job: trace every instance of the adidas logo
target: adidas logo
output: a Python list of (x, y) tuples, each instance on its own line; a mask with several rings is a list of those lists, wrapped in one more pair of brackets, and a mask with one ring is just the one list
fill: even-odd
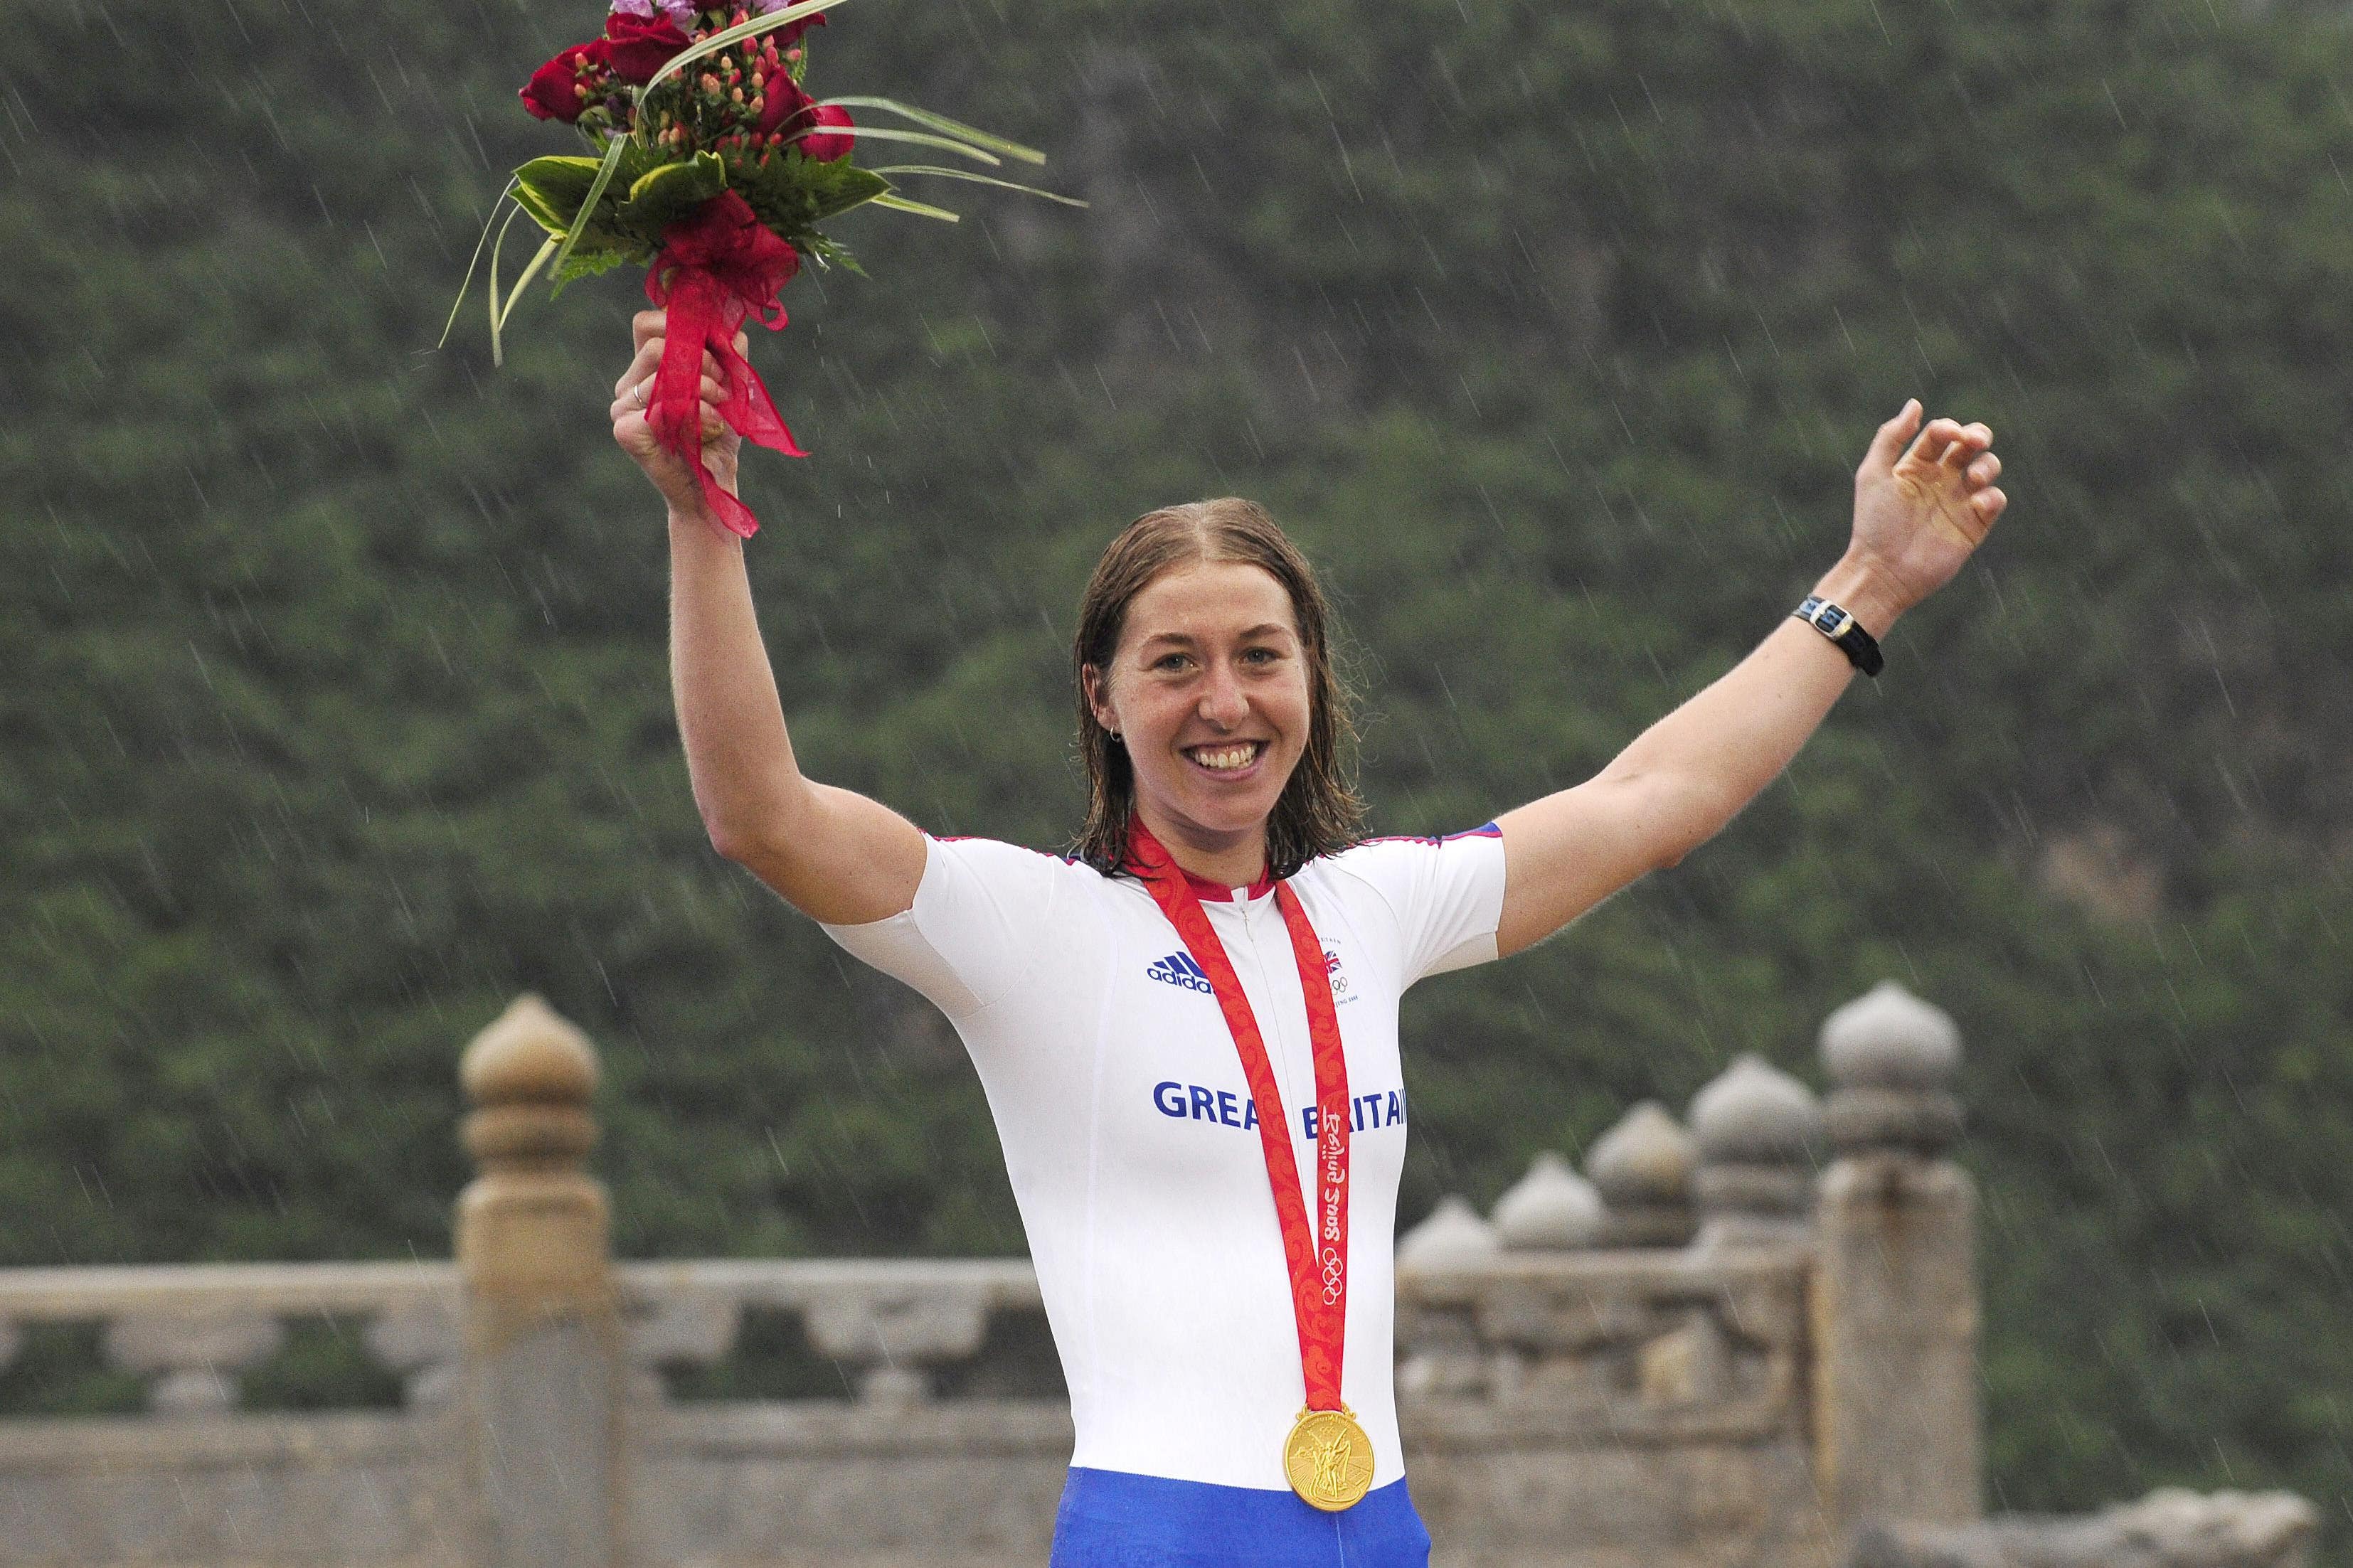
[(1148, 978), (1205, 994), (1214, 994), (1214, 987), (1206, 973), (1188, 953), (1176, 952), (1147, 966)]

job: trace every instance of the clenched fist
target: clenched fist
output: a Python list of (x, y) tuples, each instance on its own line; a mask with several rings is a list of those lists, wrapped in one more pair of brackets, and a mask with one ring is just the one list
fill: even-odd
[[(660, 444), (647, 417), (646, 400), (651, 395), (653, 377), (664, 351), (666, 311), (652, 310), (638, 312), (632, 322), (635, 356), (616, 384), (611, 416), (614, 439), (650, 479), (674, 515), (702, 517), (709, 511), (696, 477), (684, 460)], [(718, 408), (729, 395), (718, 360), (707, 350), (703, 353), (701, 394), (702, 461), (717, 483), (730, 494), (735, 493), (737, 463), (742, 438), (724, 422)], [(739, 331), (733, 344), (739, 356), (748, 350), (747, 336)]]

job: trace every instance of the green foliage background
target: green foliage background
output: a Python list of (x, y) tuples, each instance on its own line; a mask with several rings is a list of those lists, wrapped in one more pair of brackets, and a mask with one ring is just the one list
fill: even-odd
[[(876, 280), (805, 275), (760, 362), (813, 460), (749, 459), (754, 587), (807, 764), (945, 830), (1058, 846), (1077, 822), (1062, 648), (1083, 572), (1119, 521), (1166, 500), (1238, 491), (1272, 503), (1344, 598), (1373, 709), (1363, 776), (1382, 830), (1452, 830), (1583, 775), (1765, 632), (1841, 545), (1851, 470), (1872, 427), (1912, 394), (1997, 427), (2013, 506), (1981, 564), (1897, 632), (1888, 670), (1724, 838), (1529, 957), (1427, 986), (1407, 1007), (1418, 1128), (1404, 1213), (1455, 1189), (1488, 1202), (1544, 1147), (1577, 1151), (1641, 1096), (1679, 1103), (1742, 1049), (1806, 1072), (1820, 1016), (1885, 974), (1952, 1009), (1968, 1035), (1968, 1158), (1985, 1185), (1986, 1393), (1998, 1506), (2079, 1509), (2166, 1483), (2295, 1487), (2347, 1524), (2353, 1000), (2344, 946), (2353, 808), (2348, 351), (2353, 351), (2353, 46), (2336, 14), (2196, 1), (1599, 0), (1572, 8), (1333, 0), (1271, 6), (860, 2), (813, 37), (819, 88), (891, 93), (1045, 146), (1089, 214), (949, 189), (956, 229), (869, 212), (839, 226)], [(0, 625), (0, 1264), (438, 1254), (459, 1184), (454, 1054), (517, 990), (538, 989), (600, 1041), (621, 1247), (633, 1255), (1015, 1251), (1023, 1244), (980, 1094), (945, 1027), (709, 852), (690, 801), (668, 705), (660, 518), (601, 425), (637, 298), (624, 273), (524, 306), (498, 374), (471, 310), (448, 351), (428, 352), (489, 200), (515, 163), (567, 146), (513, 100), (531, 67), (596, 24), (595, 5), (245, 0), (138, 15), (88, 2), (13, 31), (0, 81), (5, 616)]]

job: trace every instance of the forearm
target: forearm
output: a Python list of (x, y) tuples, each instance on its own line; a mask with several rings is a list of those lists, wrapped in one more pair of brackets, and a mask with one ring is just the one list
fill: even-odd
[(723, 534), (705, 518), (672, 512), (669, 522), (671, 570), (670, 656), (674, 699), (694, 800), (712, 841), (724, 854), (760, 833), (779, 831), (809, 807), (810, 787), (797, 769), (750, 591), (742, 541)]
[[(1739, 665), (1636, 739), (1595, 782), (1642, 791), (1654, 865), (1672, 864), (1719, 831), (1789, 764), (1854, 678), (1854, 669), (1843, 652), (1811, 627), (1790, 618), (1766, 637)], [(1853, 564), (1843, 561), (1819, 582), (1814, 593), (1849, 609), (1873, 637), (1883, 636), (1902, 611), (1895, 599)]]
[[(1499, 817), (1507, 861), (1506, 895), (1497, 935), (1499, 951), (1507, 953), (1535, 943), (1647, 872), (1674, 864), (1722, 829), (1789, 763), (1854, 677), (1845, 654), (1811, 627), (1791, 619), (1770, 633), (1737, 667), (1645, 731), (1594, 778)], [(1898, 612), (1843, 562), (1815, 590), (1852, 611), (1873, 636), (1884, 631)]]

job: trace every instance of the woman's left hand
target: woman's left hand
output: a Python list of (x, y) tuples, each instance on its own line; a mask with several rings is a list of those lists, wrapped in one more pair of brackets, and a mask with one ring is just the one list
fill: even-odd
[(1859, 572), (1881, 602), (1874, 616), (1859, 604), (1847, 605), (1873, 635), (1883, 636), (1889, 623), (1949, 581), (1981, 543), (2006, 505), (2007, 497), (1994, 483), (2002, 466), (1991, 450), (1993, 433), (1984, 425), (1940, 417), (1919, 428), (1924, 410), (1915, 399), (1877, 432), (1857, 472), (1853, 530), (1846, 565)]

